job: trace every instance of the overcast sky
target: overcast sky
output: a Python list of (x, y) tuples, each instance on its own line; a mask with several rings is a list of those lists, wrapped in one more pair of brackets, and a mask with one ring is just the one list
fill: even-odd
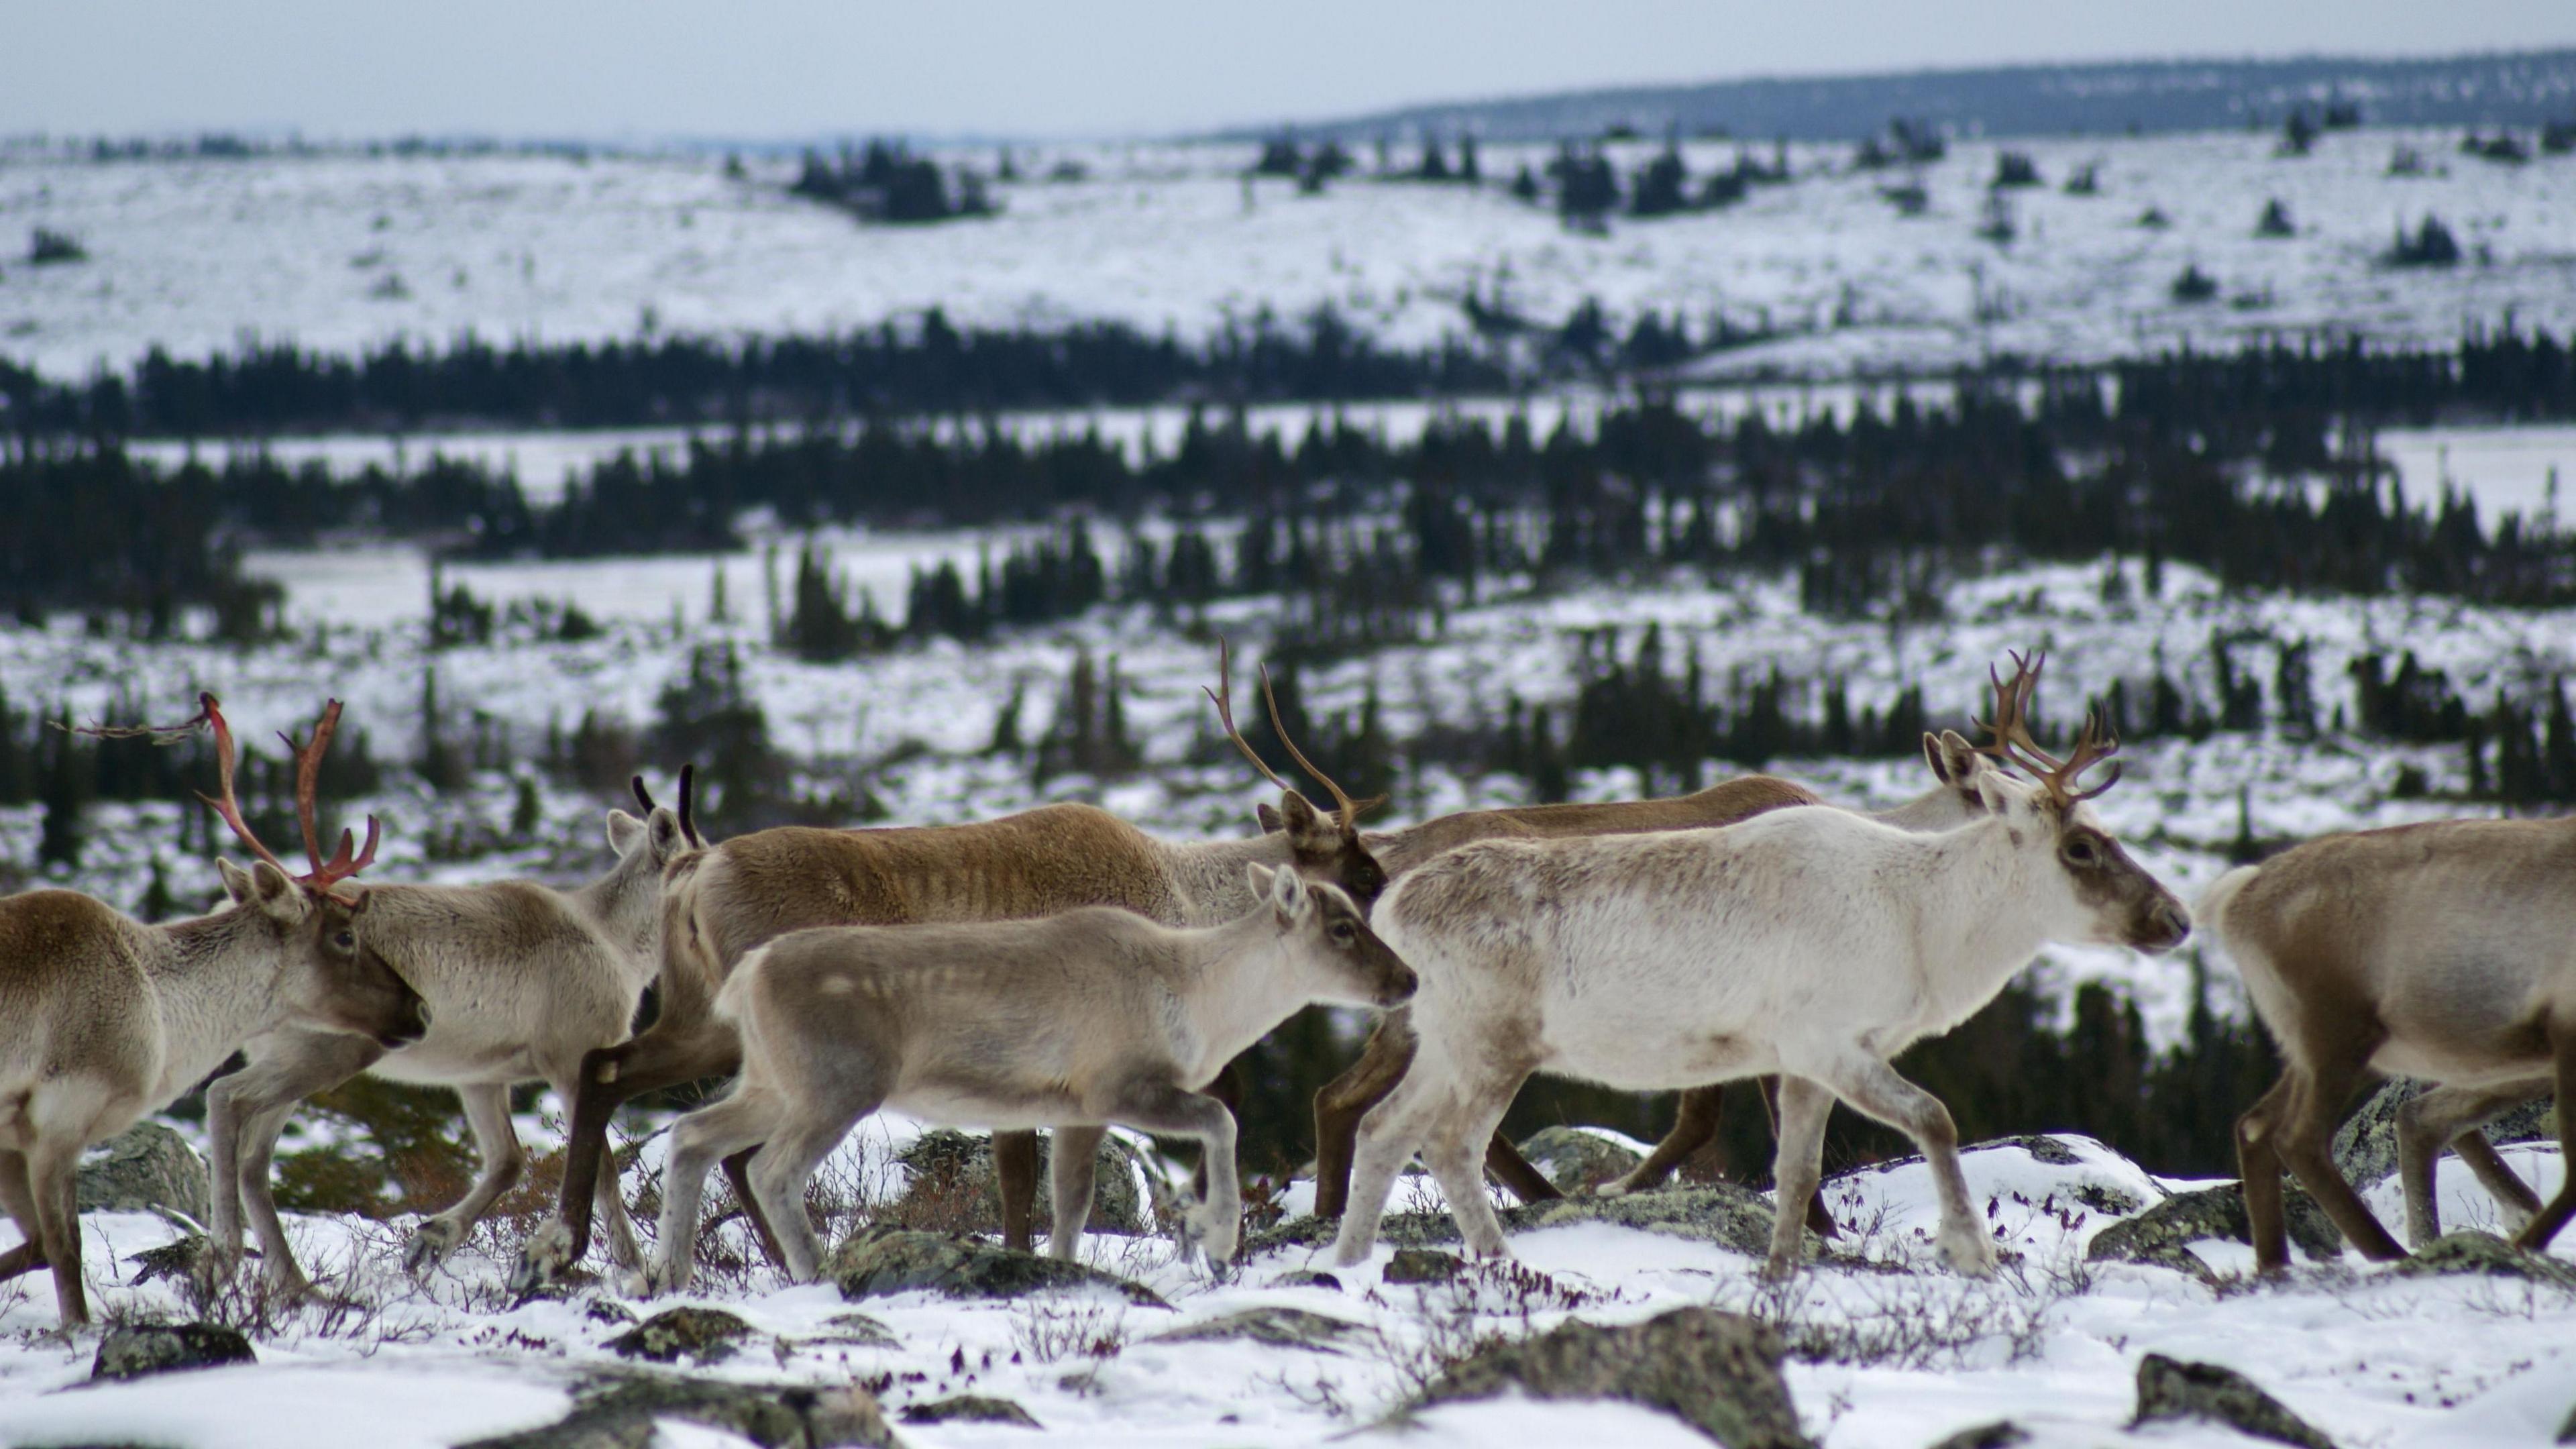
[(2437, 54), (2576, 43), (2576, 0), (2158, 0), (2120, 5), (2067, 0), (1302, 0), (1251, 5), (1214, 0), (926, 0), (899, 6), (820, 0), (0, 0), (0, 132), (121, 133), (219, 128), (300, 129), (312, 138), (459, 131), (504, 135), (781, 137), (855, 131), (1066, 136), (1149, 134), (1359, 112), (1401, 104), (1614, 84), (2094, 58)]

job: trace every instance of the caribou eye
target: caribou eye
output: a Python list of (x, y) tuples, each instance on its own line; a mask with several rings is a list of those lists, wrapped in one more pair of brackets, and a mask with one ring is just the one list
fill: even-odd
[(2096, 863), (2098, 856), (2097, 849), (2090, 840), (2082, 837), (2068, 839), (2063, 848), (2063, 856), (2068, 863), (2078, 866), (2090, 866)]
[(354, 934), (346, 929), (336, 933), (334, 937), (334, 944), (340, 948), (345, 950), (354, 948)]
[(1356, 929), (1348, 922), (1336, 922), (1328, 929), (1332, 939), (1339, 944), (1348, 945), (1356, 942)]

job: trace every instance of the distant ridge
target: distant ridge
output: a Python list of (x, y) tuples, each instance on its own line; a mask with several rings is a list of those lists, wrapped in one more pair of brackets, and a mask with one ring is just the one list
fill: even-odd
[[(1650, 137), (1677, 127), (1685, 136), (1718, 131), (1749, 139), (1859, 140), (1899, 116), (1931, 122), (1955, 134), (2011, 135), (2196, 130), (2279, 123), (2294, 106), (2320, 107), (2331, 98), (2358, 103), (2367, 125), (2533, 125), (2576, 118), (2576, 48), (2416, 59), (2299, 58), (2270, 60), (2190, 60), (2043, 64), (1834, 77), (1756, 78), (1696, 84), (1616, 88), (1408, 107), (1337, 120), (1293, 123), (1299, 135), (1351, 140), (1471, 132), (1487, 140), (1538, 140), (1596, 135), (1613, 126), (1629, 126)], [(1272, 126), (1230, 128), (1224, 136), (1243, 140), (1277, 132)]]

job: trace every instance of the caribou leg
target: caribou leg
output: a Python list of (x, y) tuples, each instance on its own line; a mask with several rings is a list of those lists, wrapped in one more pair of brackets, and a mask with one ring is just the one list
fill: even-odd
[(1413, 1058), (1416, 1046), (1406, 1012), (1400, 1007), (1381, 1016), (1353, 1065), (1316, 1092), (1314, 1103), (1316, 1130), (1315, 1214), (1322, 1217), (1341, 1217), (1349, 1201), (1355, 1147), (1363, 1117), (1397, 1088)]

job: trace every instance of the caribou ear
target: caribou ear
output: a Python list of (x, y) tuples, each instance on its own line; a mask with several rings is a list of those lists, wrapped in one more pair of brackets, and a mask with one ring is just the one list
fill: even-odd
[(1278, 833), (1286, 828), (1285, 821), (1279, 811), (1268, 803), (1261, 803), (1256, 806), (1256, 819), (1264, 835)]
[(1273, 872), (1268, 894), (1282, 926), (1296, 925), (1312, 907), (1311, 895), (1304, 880), (1294, 870), (1283, 869)]
[(1981, 772), (1973, 778), (1981, 802), (1988, 813), (1999, 816), (2008, 814), (2017, 802), (2017, 793), (2006, 782), (2007, 778), (1997, 771)]
[(1332, 848), (1338, 841), (1334, 826), (1299, 793), (1292, 789), (1283, 791), (1278, 813), (1293, 850), (1301, 854), (1325, 851)]
[(301, 921), (307, 913), (308, 905), (302, 886), (268, 861), (258, 861), (251, 867), (251, 898), (256, 907), (279, 920), (290, 923)]
[(1955, 731), (1944, 730), (1937, 737), (1926, 734), (1926, 752), (1935, 774), (1946, 784), (1965, 787), (1990, 768), (1990, 762), (1972, 743)]
[(233, 904), (247, 903), (253, 896), (253, 883), (250, 874), (230, 860), (218, 857), (216, 863), (224, 891)]
[(1271, 893), (1274, 876), (1281, 873), (1256, 862), (1246, 864), (1246, 877), (1251, 890), (1256, 897), (1265, 897)]
[(656, 859), (667, 860), (677, 854), (689, 844), (686, 828), (675, 811), (670, 808), (656, 806), (644, 824)]
[(644, 822), (622, 810), (613, 808), (606, 814), (605, 827), (607, 842), (615, 855), (622, 859), (629, 857), (648, 832)]

